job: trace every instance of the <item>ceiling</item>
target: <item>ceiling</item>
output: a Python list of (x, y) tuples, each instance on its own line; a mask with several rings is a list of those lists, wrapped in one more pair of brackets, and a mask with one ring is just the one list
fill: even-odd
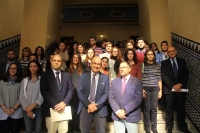
[(75, 24), (80, 23), (78, 24), (87, 23), (104, 23), (102, 24), (109, 23), (138, 23), (139, 21), (138, 2), (138, 0), (103, 0), (99, 1), (95, 0), (61, 0), (63, 5), (62, 12), (62, 24)]
[(96, 4), (94, 5), (98, 4), (96, 5), (103, 4), (103, 5), (110, 4), (138, 4), (138, 1), (140, 0), (61, 0), (62, 4), (65, 5), (89, 5), (87, 4), (91, 5), (89, 4), (93, 5)]
[(90, 6), (64, 6), (62, 10), (62, 15), (63, 15), (62, 19), (62, 23), (73, 23), (92, 22), (96, 22), (94, 23), (101, 22), (137, 22), (139, 19), (138, 6), (136, 5), (99, 5), (92, 5)]

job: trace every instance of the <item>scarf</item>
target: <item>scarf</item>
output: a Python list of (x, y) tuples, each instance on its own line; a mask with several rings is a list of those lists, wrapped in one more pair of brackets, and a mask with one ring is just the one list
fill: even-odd
[(8, 84), (10, 88), (14, 85), (16, 80), (17, 80), (17, 76), (16, 76), (13, 78), (12, 79), (9, 75), (7, 86)]

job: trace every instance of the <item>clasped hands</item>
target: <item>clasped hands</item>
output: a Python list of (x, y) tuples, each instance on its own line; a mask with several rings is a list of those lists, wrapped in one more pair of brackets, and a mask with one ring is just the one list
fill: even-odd
[(10, 108), (6, 108), (2, 110), (6, 113), (6, 114), (11, 115), (13, 114), (15, 110), (12, 108), (8, 109)]
[(172, 87), (176, 92), (181, 92), (181, 90), (182, 84), (180, 83), (176, 84)]
[(60, 103), (54, 106), (54, 109), (58, 112), (63, 112), (66, 106), (67, 105), (63, 102), (60, 102)]
[(91, 113), (97, 110), (97, 105), (99, 104), (95, 103), (92, 103), (88, 105), (88, 107), (87, 112), (90, 113)]
[(118, 110), (116, 114), (118, 118), (123, 119), (127, 118), (126, 117), (126, 113), (125, 109), (121, 109), (119, 110)]
[(32, 105), (27, 106), (25, 111), (26, 111), (28, 117), (32, 119), (35, 117), (33, 111), (32, 111), (34, 107), (33, 103)]

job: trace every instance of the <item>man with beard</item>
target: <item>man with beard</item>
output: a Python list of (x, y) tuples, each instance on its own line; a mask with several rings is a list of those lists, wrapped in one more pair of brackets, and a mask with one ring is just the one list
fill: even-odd
[[(12, 50), (8, 50), (7, 53), (7, 61), (2, 62), (0, 65), (0, 80), (2, 80), (4, 78), (5, 74), (6, 73), (8, 68), (10, 64), (16, 62), (15, 57), (15, 51), (11, 49)], [(22, 73), (22, 69), (20, 69), (20, 73), (21, 75)], [(19, 64), (18, 63), (19, 67), (20, 68), (21, 68), (21, 65)]]
[(158, 53), (156, 56), (156, 61), (161, 67), (161, 63), (164, 59), (165, 60), (169, 58), (167, 52), (168, 46), (168, 42), (167, 41), (163, 41), (162, 40), (161, 45), (162, 52)]
[(141, 37), (138, 37), (136, 41), (138, 48), (138, 50), (136, 52), (138, 63), (141, 64), (144, 62), (144, 58), (145, 48), (144, 49), (145, 43), (145, 39)]
[(91, 38), (90, 36), (89, 43), (91, 48), (94, 49), (95, 53), (95, 56), (100, 56), (98, 55), (103, 53), (103, 50), (99, 47), (96, 46), (96, 37), (92, 36)]

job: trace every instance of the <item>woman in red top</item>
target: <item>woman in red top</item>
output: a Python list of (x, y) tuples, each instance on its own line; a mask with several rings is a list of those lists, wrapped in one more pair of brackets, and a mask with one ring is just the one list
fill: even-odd
[(131, 73), (131, 76), (141, 79), (141, 67), (139, 63), (137, 63), (137, 56), (135, 50), (133, 49), (128, 48), (128, 50), (127, 48), (124, 54), (124, 61), (125, 61), (129, 62), (132, 67), (131, 70), (130, 75)]

